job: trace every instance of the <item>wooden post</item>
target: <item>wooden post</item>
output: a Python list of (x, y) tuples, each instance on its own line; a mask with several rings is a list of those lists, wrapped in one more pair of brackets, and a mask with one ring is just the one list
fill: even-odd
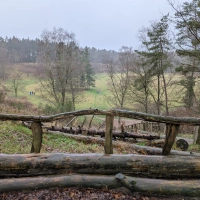
[(146, 131), (147, 127), (146, 129), (146, 122), (143, 122), (143, 129), (142, 127), (143, 131)]
[(169, 155), (172, 147), (176, 138), (177, 134), (178, 134), (178, 130), (180, 125), (176, 124), (166, 124), (165, 140), (162, 152), (162, 155)]
[(130, 132), (133, 132), (134, 130), (134, 126), (132, 124), (131, 127)]
[(113, 154), (112, 138), (112, 131), (113, 127), (114, 117), (113, 115), (106, 115), (106, 125), (105, 140), (105, 154)]
[[(137, 124), (134, 124), (134, 131), (137, 135), (138, 132), (138, 128)], [(132, 130), (132, 132), (133, 132), (133, 131)]]
[(200, 144), (200, 130), (199, 126), (195, 126), (194, 129), (194, 144)]
[(153, 123), (150, 123), (150, 131), (152, 135), (153, 129)]
[(94, 114), (91, 119), (89, 124), (88, 129), (90, 129), (94, 116)]
[(31, 149), (31, 153), (40, 153), (40, 151), (42, 144), (42, 127), (41, 122), (32, 122), (31, 127), (31, 128), (33, 135), (32, 145)]

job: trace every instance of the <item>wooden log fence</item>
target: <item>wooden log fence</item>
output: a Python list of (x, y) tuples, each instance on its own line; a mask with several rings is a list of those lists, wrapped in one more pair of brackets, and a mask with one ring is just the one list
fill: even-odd
[[(138, 192), (147, 195), (167, 195), (167, 197), (171, 196), (198, 197), (200, 196), (200, 162), (198, 158), (194, 157), (188, 157), (185, 160), (185, 156), (156, 156), (126, 155), (112, 155), (90, 154), (64, 154), (59, 153), (55, 154), (29, 154), (15, 155), (0, 154), (0, 192), (6, 192), (20, 190), (31, 190), (55, 187), (85, 187), (107, 189), (113, 189), (124, 187), (133, 192)], [(184, 178), (184, 180), (179, 179)]]
[[(55, 115), (47, 116), (38, 116), (22, 115), (4, 114), (0, 114), (0, 120), (4, 121), (8, 120), (17, 121), (32, 121), (33, 123), (37, 123), (37, 128), (33, 128), (33, 135), (38, 135), (33, 137), (33, 144), (30, 152), (39, 153), (42, 145), (34, 140), (42, 140), (42, 131), (38, 131), (38, 125), (41, 126), (41, 122), (51, 122), (57, 120), (65, 119), (67, 117), (72, 117), (86, 115), (106, 115), (106, 121), (105, 144), (105, 154), (109, 154), (113, 152), (112, 147), (112, 133), (114, 116), (119, 117), (123, 117), (127, 118), (136, 119), (153, 122), (163, 123), (167, 124), (165, 141), (163, 149), (163, 155), (169, 155), (173, 144), (178, 133), (178, 129), (180, 125), (184, 125), (199, 126), (200, 124), (200, 118), (184, 118), (168, 116), (162, 116), (144, 113), (122, 110), (115, 109), (106, 111), (104, 110), (92, 109), (84, 110), (76, 111), (61, 113)], [(39, 124), (40, 121), (40, 125)]]
[[(178, 133), (179, 126), (183, 124), (193, 126), (200, 126), (200, 118), (180, 118), (168, 116), (167, 117), (137, 112), (116, 109), (112, 110), (104, 111), (96, 109), (67, 112), (49, 116), (38, 116), (20, 115), (0, 114), (0, 121), (10, 120), (15, 121), (31, 121), (31, 127), (33, 135), (31, 154), (18, 154), (12, 155), (4, 154), (0, 154), (0, 192), (27, 189), (39, 189), (51, 187), (76, 187), (113, 188), (125, 187), (132, 192), (138, 192), (150, 195), (166, 195), (168, 196), (175, 195), (195, 197), (200, 197), (200, 167), (199, 154), (192, 154), (189, 152), (183, 152), (179, 155), (168, 155), (180, 152), (170, 151), (173, 144)], [(39, 154), (42, 143), (42, 122), (50, 122), (71, 117), (71, 118), (83, 115), (106, 115), (105, 125), (106, 123), (105, 140), (98, 138), (103, 142), (105, 149), (105, 155), (97, 154)], [(162, 156), (144, 155), (114, 155), (113, 152), (113, 143), (112, 138), (114, 117), (122, 117), (166, 124), (166, 135), (163, 149), (146, 147), (146, 152), (162, 153)], [(143, 150), (143, 147), (134, 145), (134, 148)]]

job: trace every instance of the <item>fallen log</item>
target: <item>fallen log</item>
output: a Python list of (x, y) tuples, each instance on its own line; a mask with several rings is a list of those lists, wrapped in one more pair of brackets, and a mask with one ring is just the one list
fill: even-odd
[(0, 192), (6, 192), (24, 190), (34, 190), (51, 188), (64, 187), (82, 187), (104, 189), (115, 189), (123, 187), (127, 188), (133, 192), (138, 192), (142, 194), (149, 195), (162, 195), (171, 196), (194, 197), (200, 197), (200, 180), (189, 180), (185, 181), (181, 180), (165, 180), (151, 179), (141, 178), (127, 177), (122, 174), (118, 174), (114, 176), (82, 175), (74, 175), (57, 175), (41, 177), (16, 178), (0, 180)]
[(111, 175), (116, 174), (121, 172), (126, 175), (145, 177), (164, 178), (169, 178), (173, 179), (182, 178), (200, 178), (200, 162), (199, 158), (193, 157), (187, 157), (187, 159), (183, 156), (150, 156), (129, 154), (125, 155), (119, 155), (115, 154), (113, 155), (91, 154), (71, 154), (58, 153), (54, 154), (15, 154), (11, 155), (5, 154), (0, 154), (0, 178), (11, 177), (36, 176), (41, 175), (66, 174), (68, 173), (91, 174), (96, 174)]
[[(92, 135), (90, 136), (99, 135), (102, 137), (105, 137), (105, 130), (86, 129), (81, 129), (80, 126), (78, 128), (72, 127), (67, 127), (63, 128), (55, 127), (52, 126), (47, 128), (48, 131), (57, 131), (66, 133), (81, 134), (83, 131), (87, 133), (87, 135)], [(154, 135), (137, 134), (135, 133), (129, 132), (125, 132), (113, 131), (112, 134), (114, 139), (116, 139), (116, 137), (126, 139), (124, 138), (129, 138), (138, 139), (136, 138), (151, 140), (160, 139), (160, 136)]]
[[(141, 139), (145, 139), (150, 140), (160, 139), (160, 137), (155, 135), (150, 135), (138, 134), (130, 132), (119, 132), (115, 131), (112, 133), (113, 137), (114, 138), (118, 137), (120, 138), (124, 138), (122, 139), (128, 138), (139, 139), (137, 138)], [(105, 133), (104, 131), (100, 133), (101, 137), (105, 137)], [(98, 131), (97, 134), (98, 136)]]
[[(103, 138), (91, 137), (92, 136), (74, 135), (60, 132), (50, 131), (46, 134), (50, 133), (51, 134), (55, 134), (65, 136), (69, 138), (74, 139), (78, 141), (85, 142), (86, 144), (89, 143), (97, 143), (103, 145), (104, 145), (105, 141)], [(156, 148), (152, 147), (142, 146), (134, 144), (124, 143), (123, 141), (123, 146), (134, 150), (135, 151), (140, 154), (151, 155), (161, 155), (162, 153), (162, 149), (160, 148)], [(198, 153), (186, 151), (171, 150), (170, 153), (170, 155), (176, 155), (187, 156), (191, 156), (200, 157), (200, 153)], [(114, 148), (118, 148), (122, 146), (122, 142), (117, 141), (113, 141), (113, 146)]]
[(158, 140), (154, 140), (149, 142), (149, 146), (162, 148), (164, 145), (164, 139), (160, 139)]

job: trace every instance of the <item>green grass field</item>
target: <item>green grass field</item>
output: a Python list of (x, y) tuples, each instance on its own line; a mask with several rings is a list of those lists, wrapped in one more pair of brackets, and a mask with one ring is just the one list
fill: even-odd
[[(79, 97), (80, 101), (76, 106), (76, 110), (83, 109), (94, 108), (103, 109), (105, 110), (110, 108), (110, 106), (106, 98), (108, 94), (107, 84), (108, 80), (108, 76), (107, 75), (103, 73), (104, 74), (97, 74), (96, 77), (95, 88), (92, 88), (89, 90), (84, 91)], [(41, 104), (46, 104), (45, 100), (41, 97), (40, 90), (40, 86), (39, 81), (35, 78), (25, 75), (24, 74), (18, 93), (18, 97), (23, 98), (25, 98), (32, 103), (38, 106)], [(14, 91), (12, 87), (12, 83), (11, 80), (7, 80), (5, 84), (5, 85), (9, 90), (8, 94), (14, 97)], [(30, 95), (30, 91), (34, 91), (36, 95)], [(100, 92), (97, 91), (99, 90)]]
[[(110, 109), (111, 107), (108, 100), (109, 92), (108, 83), (109, 79), (107, 74), (105, 73), (95, 74), (96, 79), (95, 86), (95, 88), (92, 88), (81, 93), (76, 104), (76, 110), (86, 109), (91, 108), (95, 108), (105, 110)], [(30, 102), (37, 106), (41, 105), (45, 105), (47, 102), (41, 97), (40, 90), (40, 84), (37, 78), (34, 78), (34, 76), (27, 74), (23, 74), (23, 78), (21, 82), (21, 85), (18, 92), (18, 97), (25, 99)], [(170, 109), (173, 110), (174, 107), (181, 106), (182, 95), (181, 87), (176, 84), (175, 84), (168, 87), (168, 96), (170, 101), (169, 104)], [(14, 91), (12, 87), (12, 82), (8, 79), (5, 83), (6, 86), (9, 90), (8, 94), (14, 97)], [(172, 81), (176, 81), (181, 78), (179, 77), (181, 76), (177, 75), (173, 77)], [(128, 103), (128, 105), (126, 102), (126, 107), (129, 108), (133, 108), (133, 104)], [(30, 95), (30, 91), (34, 91), (36, 95)], [(167, 80), (171, 78), (169, 74), (166, 78)]]
[[(83, 93), (83, 97), (84, 97), (83, 101), (78, 104), (77, 104), (76, 108), (77, 110), (82, 109), (87, 109), (91, 107), (92, 108), (96, 108), (105, 110), (110, 108), (110, 106), (107, 100), (108, 92), (107, 84), (108, 82), (108, 76), (105, 74), (97, 74), (96, 77), (96, 81), (95, 83), (96, 87), (91, 89), (92, 90), (84, 91)], [(99, 91), (101, 92), (98, 92)]]

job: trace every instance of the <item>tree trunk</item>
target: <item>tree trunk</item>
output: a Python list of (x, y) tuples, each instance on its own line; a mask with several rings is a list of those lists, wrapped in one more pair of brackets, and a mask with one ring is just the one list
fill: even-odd
[(200, 161), (198, 157), (187, 156), (187, 158), (184, 156), (151, 156), (127, 154), (128, 155), (113, 155), (91, 154), (72, 154), (56, 153), (54, 154), (23, 154), (19, 155), (15, 154), (11, 155), (5, 154), (0, 154), (0, 177), (14, 177), (33, 176), (44, 175), (65, 174), (69, 173), (90, 174), (98, 174), (111, 175), (119, 173), (123, 173), (127, 175), (136, 176), (146, 177), (161, 178), (182, 178), (180, 177), (189, 178), (200, 178)]
[(151, 179), (141, 178), (127, 177), (120, 173), (113, 176), (104, 176), (92, 175), (94, 176), (86, 175), (57, 175), (41, 177), (27, 178), (0, 179), (0, 193), (5, 192), (27, 190), (33, 190), (44, 189), (54, 187), (82, 187), (104, 189), (114, 189), (124, 187), (128, 189), (133, 192), (138, 192), (142, 194), (149, 195), (160, 195), (173, 196), (175, 195), (189, 197), (200, 197), (200, 180), (167, 180)]
[(163, 148), (162, 155), (169, 155), (172, 147), (175, 141), (176, 137), (178, 133), (178, 130), (180, 125), (172, 124), (174, 125), (170, 124), (166, 124), (166, 133), (165, 142)]
[(197, 126), (195, 127), (194, 136), (194, 144), (199, 144), (200, 146), (200, 130), (199, 126)]

